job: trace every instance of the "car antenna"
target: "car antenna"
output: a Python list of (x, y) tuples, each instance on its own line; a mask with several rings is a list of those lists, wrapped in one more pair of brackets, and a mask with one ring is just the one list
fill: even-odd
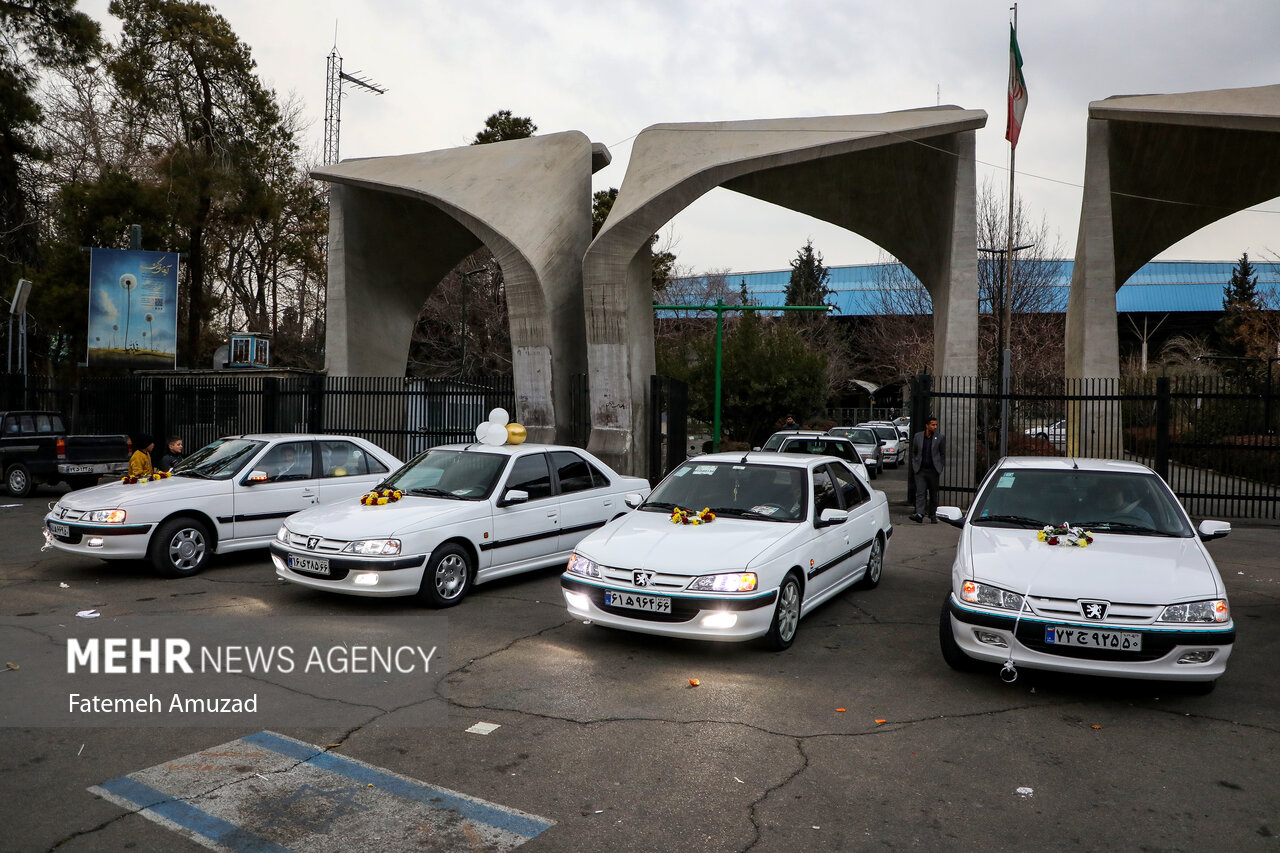
[(739, 464), (741, 465), (745, 465), (750, 452), (749, 450), (744, 452), (744, 454)]
[(1074, 470), (1079, 470), (1078, 462), (1077, 461), (1075, 457), (1072, 457), (1073, 469)]

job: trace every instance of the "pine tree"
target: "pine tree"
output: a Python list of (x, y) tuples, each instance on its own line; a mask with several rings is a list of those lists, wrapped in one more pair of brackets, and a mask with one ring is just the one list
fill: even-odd
[(1245, 252), (1234, 269), (1229, 283), (1224, 288), (1224, 296), (1223, 305), (1224, 309), (1229, 311), (1234, 308), (1248, 308), (1257, 307), (1257, 293), (1256, 289), (1257, 277), (1254, 267), (1249, 261), (1247, 252)]
[(812, 241), (809, 240), (790, 264), (791, 270), (790, 279), (786, 292), (785, 305), (808, 305), (815, 306), (822, 305), (833, 290), (828, 287), (829, 269), (824, 265), (822, 255), (813, 248)]

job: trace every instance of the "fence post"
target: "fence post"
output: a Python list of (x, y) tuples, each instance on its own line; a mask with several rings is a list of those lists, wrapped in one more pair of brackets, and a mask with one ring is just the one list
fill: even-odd
[(163, 446), (167, 447), (168, 439), (166, 419), (166, 400), (167, 384), (164, 378), (158, 377), (153, 377), (150, 384), (151, 396), (151, 431), (155, 438), (158, 446)]
[(265, 377), (263, 381), (262, 394), (261, 424), (264, 433), (278, 432), (277, 425), (279, 390), (279, 379), (275, 377)]
[(307, 419), (308, 431), (313, 434), (320, 434), (324, 432), (324, 417), (326, 382), (326, 374), (317, 373), (310, 376), (308, 382), (308, 412)]
[(1171, 431), (1171, 406), (1170, 379), (1166, 375), (1156, 379), (1156, 411), (1154, 471), (1167, 482), (1169, 481), (1169, 463)]
[(662, 443), (662, 434), (661, 429), (665, 378), (653, 373), (650, 378), (649, 399), (649, 410), (650, 422), (649, 426), (648, 473), (647, 477), (652, 485), (656, 485), (662, 477), (663, 460), (661, 451)]

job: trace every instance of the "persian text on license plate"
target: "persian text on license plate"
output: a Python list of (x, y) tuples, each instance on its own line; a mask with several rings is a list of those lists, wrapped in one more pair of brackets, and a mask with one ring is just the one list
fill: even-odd
[(63, 537), (70, 537), (70, 529), (68, 525), (53, 522), (49, 522), (48, 525), (49, 530), (54, 536)]
[(1141, 651), (1141, 633), (1131, 632), (1103, 631), (1088, 629), (1046, 626), (1046, 644), (1080, 647), (1111, 649), (1119, 651)]
[(605, 595), (605, 605), (633, 609), (657, 613), (671, 613), (671, 599), (667, 597), (646, 595), (639, 595), (620, 591), (606, 590)]
[(328, 558), (319, 558), (297, 555), (289, 555), (288, 560), (288, 564), (291, 569), (326, 575), (330, 574), (330, 567)]

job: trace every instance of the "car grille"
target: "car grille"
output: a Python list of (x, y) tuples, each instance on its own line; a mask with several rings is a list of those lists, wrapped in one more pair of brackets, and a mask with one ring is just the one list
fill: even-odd
[(334, 540), (321, 537), (314, 549), (308, 548), (308, 540), (313, 537), (288, 532), (286, 544), (292, 548), (313, 553), (339, 553), (348, 544), (346, 540)]
[[(1159, 605), (1151, 605), (1111, 602), (1108, 606), (1105, 622), (1112, 627), (1150, 625), (1158, 618), (1163, 608)], [(1078, 600), (1036, 596), (1032, 595), (1027, 599), (1033, 611), (1040, 616), (1053, 619), (1073, 620), (1079, 624), (1083, 618)]]
[(687, 576), (659, 573), (655, 572), (653, 578), (646, 587), (637, 587), (634, 582), (634, 570), (600, 566), (599, 570), (603, 579), (619, 587), (643, 593), (647, 591), (664, 590), (683, 590), (691, 579)]

